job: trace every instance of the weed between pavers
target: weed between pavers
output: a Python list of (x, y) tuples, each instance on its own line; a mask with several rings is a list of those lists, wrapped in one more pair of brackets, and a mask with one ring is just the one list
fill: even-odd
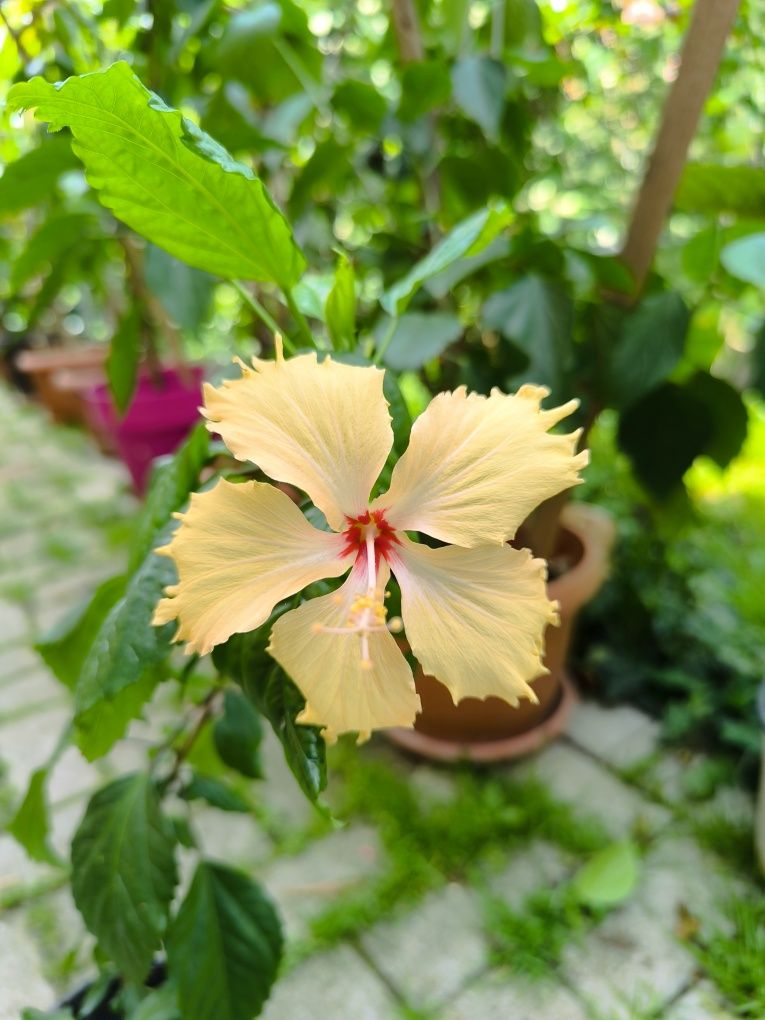
[(466, 766), (454, 772), (454, 794), (450, 801), (424, 805), (406, 776), (377, 760), (347, 752), (341, 744), (333, 755), (332, 770), (342, 777), (342, 792), (335, 812), (341, 819), (365, 819), (376, 826), (386, 850), (386, 866), (382, 873), (362, 888), (350, 891), (312, 920), (310, 940), (295, 948), (293, 959), (356, 936), (407, 903), (415, 902), (430, 890), (456, 880), (476, 882), (478, 863), (489, 864), (494, 853), (506, 862), (508, 852), (528, 844), (533, 839), (554, 844), (578, 859), (603, 847), (610, 840), (597, 822), (577, 817), (568, 806), (554, 800), (543, 785), (533, 779), (515, 780), (491, 775)]
[(703, 969), (729, 1002), (737, 1017), (761, 1020), (765, 1015), (765, 984), (762, 979), (765, 966), (765, 897), (735, 899), (726, 906), (725, 913), (732, 926), (728, 931), (718, 930), (708, 937), (700, 934), (688, 943)]

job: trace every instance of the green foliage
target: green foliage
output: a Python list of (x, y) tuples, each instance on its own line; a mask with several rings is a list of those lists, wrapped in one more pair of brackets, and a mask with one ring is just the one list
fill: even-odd
[(513, 973), (531, 980), (546, 980), (561, 962), (563, 949), (586, 928), (587, 919), (564, 888), (534, 892), (525, 898), (521, 907), (515, 910), (499, 898), (487, 898), (485, 905), (485, 928), (489, 943), (489, 954), (492, 964), (509, 968)]
[(180, 796), (186, 801), (202, 800), (214, 807), (227, 812), (247, 813), (251, 812), (251, 805), (232, 786), (217, 778), (195, 773), (187, 783), (180, 789)]
[(57, 865), (62, 863), (58, 855), (50, 845), (50, 822), (46, 791), (48, 776), (48, 768), (40, 768), (33, 772), (25, 796), (16, 813), (8, 825), (7, 830), (26, 851), (30, 858), (36, 861)]
[(715, 983), (732, 1007), (736, 1017), (755, 1019), (765, 1013), (765, 988), (762, 982), (762, 961), (765, 956), (765, 902), (761, 896), (734, 899), (725, 906), (725, 913), (730, 924), (709, 936), (702, 932), (692, 945), (696, 958), (708, 977)]
[(595, 909), (615, 906), (630, 896), (638, 880), (639, 868), (639, 858), (635, 845), (628, 841), (621, 841), (605, 847), (585, 863), (575, 875), (571, 883), (570, 890), (575, 899), (583, 906)]
[(168, 963), (178, 990), (182, 1015), (189, 1020), (249, 1020), (260, 1012), (276, 976), (282, 947), (281, 926), (273, 907), (261, 888), (245, 874), (212, 862), (202, 861), (197, 868), (190, 888), (173, 922), (167, 941)]
[(727, 271), (732, 275), (761, 289), (765, 289), (765, 233), (756, 233), (741, 238), (728, 244), (720, 253), (720, 260)]
[(338, 259), (333, 283), (326, 300), (325, 309), (325, 316), (330, 338), (334, 346), (339, 349), (351, 350), (355, 347), (356, 314), (355, 274), (350, 260), (342, 253)]
[(105, 71), (74, 78), (56, 87), (39, 78), (12, 87), (7, 102), (12, 109), (35, 108), (37, 118), (48, 121), (52, 131), (67, 127), (72, 131), (74, 151), (83, 162), (89, 180), (99, 192), (102, 201), (119, 218), (152, 241), (194, 267), (224, 276), (274, 281), (288, 288), (295, 283), (305, 264), (288, 227), (261, 182), (247, 166), (232, 159), (216, 142), (142, 86), (127, 64), (120, 61)]
[(141, 333), (142, 311), (139, 306), (132, 306), (123, 317), (113, 335), (106, 364), (106, 373), (114, 403), (119, 413), (124, 414), (131, 402), (137, 381), (139, 360), (141, 355)]
[(47, 140), (42, 144), (26, 153), (5, 167), (0, 183), (0, 214), (5, 215), (35, 205), (49, 197), (62, 174), (79, 166), (67, 139), (62, 137)]
[(403, 315), (393, 323), (387, 317), (382, 320), (376, 332), (380, 344), (392, 324), (394, 330), (383, 356), (384, 363), (393, 370), (403, 371), (419, 368), (428, 361), (441, 355), (448, 346), (458, 340), (463, 331), (460, 321), (454, 314), (439, 312), (410, 312)]
[(97, 792), (91, 800), (72, 843), (72, 887), (75, 901), (89, 928), (129, 980), (139, 982), (145, 977), (166, 928), (169, 909), (177, 879), (174, 855), (175, 839), (172, 827), (162, 813), (156, 788), (148, 775), (137, 773), (120, 778)]
[(215, 745), (222, 762), (249, 778), (262, 778), (262, 772), (259, 751), (262, 735), (260, 718), (246, 698), (236, 690), (225, 690), (223, 714), (216, 720), (213, 732)]

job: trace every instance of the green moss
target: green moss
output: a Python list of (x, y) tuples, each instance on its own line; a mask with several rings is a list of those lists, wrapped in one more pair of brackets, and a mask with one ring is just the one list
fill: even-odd
[(765, 900), (761, 897), (735, 899), (725, 910), (732, 928), (716, 932), (707, 939), (699, 938), (693, 947), (699, 963), (730, 1003), (736, 1016), (744, 1018), (762, 1018), (765, 1014), (765, 984), (762, 979), (765, 956)]
[(735, 821), (719, 815), (699, 819), (691, 817), (690, 822), (694, 836), (701, 845), (724, 859), (730, 866), (758, 881), (762, 881), (758, 863), (756, 859), (752, 826), (744, 821)]
[(514, 973), (532, 980), (540, 980), (550, 976), (550, 972), (560, 964), (562, 951), (567, 943), (595, 921), (571, 897), (564, 887), (550, 890), (540, 890), (527, 897), (520, 910), (513, 910), (502, 900), (487, 898), (485, 903), (486, 929), (490, 947), (490, 961), (493, 965), (505, 967)]

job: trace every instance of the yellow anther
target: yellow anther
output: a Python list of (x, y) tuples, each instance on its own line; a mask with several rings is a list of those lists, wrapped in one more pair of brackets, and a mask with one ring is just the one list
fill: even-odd
[(393, 634), (400, 633), (403, 629), (403, 620), (399, 617), (394, 617), (387, 623), (388, 630)]
[(311, 630), (313, 634), (318, 634), (322, 633), (324, 629), (324, 625), (318, 622), (316, 622), (311, 625)]
[(360, 666), (362, 670), (367, 671), (371, 671), (374, 667), (373, 663), (371, 659), (366, 659), (362, 658), (360, 662)]
[(384, 599), (389, 599), (391, 595), (391, 592), (389, 591), (385, 591), (384, 595)]

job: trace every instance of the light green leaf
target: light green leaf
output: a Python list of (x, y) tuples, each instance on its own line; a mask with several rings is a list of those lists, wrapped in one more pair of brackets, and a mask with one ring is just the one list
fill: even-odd
[(277, 914), (262, 889), (245, 874), (218, 864), (202, 861), (198, 866), (190, 888), (171, 927), (167, 941), (169, 973), (178, 987), (183, 1020), (249, 1020), (259, 1014), (275, 979), (282, 951), (281, 927)]
[(11, 109), (35, 108), (38, 119), (48, 121), (53, 131), (69, 126), (73, 136), (73, 149), (83, 162), (88, 180), (114, 215), (159, 246), (193, 266), (222, 276), (271, 281), (288, 288), (297, 281), (305, 264), (288, 225), (254, 171), (234, 159), (210, 137), (144, 87), (125, 62), (119, 62), (104, 71), (94, 72), (53, 85), (38, 77), (10, 88), (7, 102)]
[[(413, 312), (404, 314), (397, 322), (394, 333), (383, 359), (387, 366), (398, 371), (418, 368), (441, 353), (462, 334), (463, 328), (457, 316), (442, 312)], [(384, 336), (390, 321), (386, 316), (381, 322), (375, 331), (377, 337)]]
[(262, 778), (262, 770), (259, 755), (259, 750), (262, 739), (262, 729), (260, 718), (246, 698), (235, 690), (227, 690), (224, 695), (224, 712), (216, 721), (213, 730), (214, 743), (221, 760), (227, 765), (249, 778)]
[(74, 607), (35, 647), (38, 652), (59, 681), (72, 690), (76, 687), (84, 663), (95, 637), (109, 612), (122, 595), (126, 586), (126, 579), (122, 576), (116, 576), (103, 582), (85, 602)]
[(556, 396), (561, 394), (564, 375), (571, 353), (572, 306), (569, 297), (554, 283), (533, 273), (518, 280), (506, 289), (491, 296), (483, 307), (483, 321), (486, 326), (498, 330), (524, 352), (530, 361), (528, 367), (523, 373), (522, 378), (540, 384), (549, 386)]
[(355, 326), (356, 308), (355, 275), (352, 264), (345, 254), (340, 254), (338, 260), (333, 283), (325, 304), (325, 316), (328, 330), (334, 347), (338, 349), (352, 350), (355, 345)]
[(689, 163), (685, 166), (675, 198), (675, 206), (684, 212), (718, 214), (722, 212), (731, 212), (741, 216), (765, 219), (765, 168), (748, 165), (724, 165), (701, 163)]
[(117, 410), (123, 415), (129, 406), (136, 386), (139, 360), (141, 355), (141, 331), (142, 311), (139, 305), (133, 305), (127, 311), (118, 325), (111, 339), (109, 354), (106, 363), (106, 375)]
[(133, 523), (128, 571), (132, 573), (138, 568), (152, 549), (158, 531), (166, 525), (174, 511), (179, 510), (186, 501), (190, 492), (197, 486), (200, 474), (209, 457), (209, 434), (205, 426), (201, 423), (195, 427), (181, 446), (170, 456), (156, 460), (151, 473), (149, 486), (138, 517)]
[(505, 68), (503, 64), (487, 56), (471, 55), (457, 61), (452, 70), (452, 88), (455, 101), (465, 114), (479, 125), (490, 140), (497, 140), (504, 106), (507, 85)]
[(41, 145), (25, 154), (6, 166), (0, 181), (0, 215), (13, 213), (40, 203), (50, 196), (58, 179), (64, 172), (78, 168), (80, 164), (73, 152), (68, 138), (59, 137), (44, 141)]
[(721, 261), (726, 270), (736, 278), (752, 284), (761, 289), (765, 290), (765, 233), (758, 233), (742, 237), (725, 246), (720, 254)]
[(493, 241), (512, 219), (512, 211), (506, 203), (499, 202), (477, 212), (461, 222), (426, 256), (414, 265), (408, 274), (396, 283), (383, 294), (380, 303), (388, 314), (396, 317), (402, 313), (417, 290), (427, 281), (463, 257), (477, 255)]
[(162, 813), (156, 789), (147, 774), (133, 774), (120, 778), (97, 792), (92, 798), (72, 843), (72, 889), (75, 901), (89, 929), (128, 980), (139, 982), (145, 977), (167, 925), (169, 909), (177, 880), (174, 830)]
[(60, 866), (64, 863), (49, 843), (50, 833), (49, 809), (46, 793), (48, 774), (48, 768), (39, 768), (32, 774), (25, 797), (8, 826), (8, 831), (25, 849), (29, 857), (36, 861)]
[(648, 296), (626, 320), (613, 350), (608, 368), (610, 399), (618, 407), (627, 407), (668, 377), (682, 356), (690, 320), (688, 309), (679, 295), (672, 291)]
[[(175, 567), (170, 559), (150, 552), (129, 581), (124, 594), (107, 615), (84, 662), (75, 691), (75, 722), (77, 729), (76, 743), (89, 760), (105, 752), (104, 739), (114, 741), (120, 737), (147, 697), (152, 693), (157, 681), (156, 669), (168, 654), (175, 627), (172, 623), (157, 628), (151, 625), (154, 609), (166, 586), (176, 580)], [(172, 521), (158, 539), (156, 545), (167, 544), (177, 523)], [(113, 728), (108, 733), (102, 722), (108, 716)]]
[(631, 894), (637, 883), (639, 866), (639, 856), (634, 844), (627, 841), (612, 843), (592, 857), (575, 875), (571, 884), (571, 890), (578, 901), (585, 906), (593, 908), (611, 907), (621, 903)]

